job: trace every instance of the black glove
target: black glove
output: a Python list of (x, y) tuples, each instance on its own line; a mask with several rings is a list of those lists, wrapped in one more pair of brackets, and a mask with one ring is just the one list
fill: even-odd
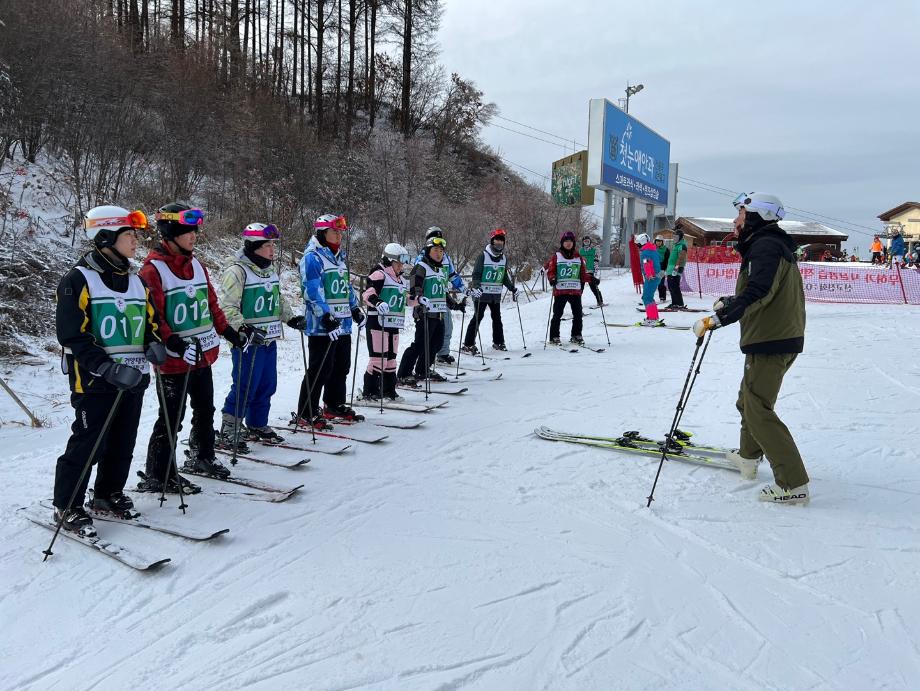
[(593, 276), (592, 275), (591, 284), (594, 288), (598, 286), (600, 281), (597, 277)]
[(684, 272), (685, 267), (684, 266), (680, 266), (676, 268), (678, 275), (682, 275)]
[(137, 369), (128, 365), (107, 361), (99, 368), (99, 375), (107, 382), (118, 389), (123, 390), (131, 389), (140, 384), (143, 378), (143, 374)]
[(266, 332), (263, 330), (248, 324), (244, 324), (240, 330), (240, 334), (245, 340), (244, 350), (250, 345), (263, 346), (266, 340)]
[(294, 317), (287, 321), (287, 325), (291, 328), (300, 331), (304, 331), (307, 326), (307, 322), (305, 317), (299, 315)]
[(736, 299), (735, 296), (720, 296), (713, 305), (713, 309), (717, 312), (722, 311), (729, 307), (732, 303)]
[(555, 287), (556, 285), (556, 279), (554, 278), (549, 279), (549, 281), (550, 287)]
[(514, 289), (512, 292), (512, 300), (517, 303), (518, 297), (518, 289)]
[(354, 322), (359, 328), (365, 323), (366, 317), (363, 311), (358, 307), (353, 307), (351, 310), (351, 315)]
[(151, 342), (145, 351), (145, 357), (149, 363), (155, 366), (162, 366), (166, 361), (168, 356), (166, 346), (160, 342)]
[(420, 321), (424, 319), (426, 315), (426, 311), (423, 306), (418, 305), (413, 308), (413, 317), (416, 322)]
[(329, 313), (325, 313), (321, 319), (321, 324), (327, 332), (331, 332), (337, 329), (340, 325), (340, 321), (334, 317)]
[(235, 347), (241, 349), (245, 348), (248, 344), (248, 340), (244, 337), (235, 329), (228, 325), (226, 329), (222, 334), (223, 337)]
[(172, 357), (181, 358), (188, 347), (192, 342), (181, 337), (174, 333), (166, 339), (166, 346), (167, 354)]

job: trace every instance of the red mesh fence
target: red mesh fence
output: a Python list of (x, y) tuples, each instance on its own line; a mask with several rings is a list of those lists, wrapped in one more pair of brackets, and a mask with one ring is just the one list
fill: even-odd
[[(901, 268), (895, 264), (891, 269), (884, 266), (845, 262), (831, 263), (799, 262), (798, 266), (802, 275), (806, 299), (818, 302), (851, 303), (879, 303), (920, 305), (920, 270), (913, 268)], [(735, 252), (736, 260), (724, 262), (700, 261), (716, 255), (710, 254), (695, 257), (696, 261), (688, 262), (684, 275), (691, 291), (703, 295), (728, 295), (733, 294), (740, 267), (740, 259)]]

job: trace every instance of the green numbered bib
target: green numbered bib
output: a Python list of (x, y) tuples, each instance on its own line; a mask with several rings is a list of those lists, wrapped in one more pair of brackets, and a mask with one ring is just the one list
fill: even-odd
[(400, 287), (388, 285), (384, 285), (380, 294), (381, 301), (386, 302), (389, 306), (389, 312), (385, 315), (378, 315), (378, 319), (384, 328), (403, 328), (405, 322), (406, 290)]
[(213, 324), (208, 302), (208, 293), (207, 286), (189, 286), (178, 288), (165, 293), (166, 318), (170, 328), (180, 336), (190, 335), (210, 328)]
[(426, 275), (423, 286), (423, 294), (430, 300), (431, 304), (430, 312), (434, 313), (445, 313), (447, 310), (446, 303), (447, 283), (441, 271), (429, 273)]
[(349, 278), (347, 270), (339, 269), (324, 269), (323, 278), (324, 297), (331, 310), (333, 315), (337, 318), (346, 318), (350, 316), (349, 290)]
[(564, 258), (559, 255), (557, 256), (556, 279), (556, 287), (560, 290), (579, 290), (581, 287), (580, 277), (581, 267), (581, 259), (572, 260)]

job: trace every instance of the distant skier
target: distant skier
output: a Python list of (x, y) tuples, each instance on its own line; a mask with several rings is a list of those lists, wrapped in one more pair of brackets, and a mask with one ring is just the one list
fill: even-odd
[(740, 448), (726, 455), (739, 469), (745, 479), (755, 479), (758, 465), (765, 454), (773, 470), (775, 484), (765, 486), (758, 497), (762, 501), (784, 504), (807, 504), (809, 500), (808, 476), (798, 449), (788, 429), (775, 413), (775, 404), (785, 375), (804, 348), (805, 304), (802, 280), (794, 255), (796, 244), (777, 224), (786, 215), (779, 197), (761, 193), (740, 194), (733, 203), (738, 212), (735, 225), (742, 261), (734, 295), (721, 297), (714, 304), (715, 314), (698, 320), (693, 328), (696, 337), (702, 337), (706, 331), (740, 321), (740, 347), (745, 356), (745, 368), (736, 406), (741, 415)]
[[(138, 245), (136, 231), (148, 226), (144, 213), (113, 206), (101, 206), (88, 210), (84, 222), (85, 233), (95, 246), (62, 279), (57, 290), (56, 323), (57, 338), (63, 348), (62, 367), (69, 378), (75, 421), (64, 453), (57, 461), (54, 486), (55, 521), (63, 520), (62, 528), (88, 537), (96, 534), (91, 517), (83, 507), (90, 474), (81, 475), (95, 444), (100, 440), (93, 462), (97, 464), (94, 495), (90, 505), (93, 510), (123, 516), (132, 512), (133, 502), (123, 491), (128, 479), (145, 390), (150, 382), (148, 361), (161, 366), (166, 358), (165, 348), (159, 340), (155, 309), (144, 282), (129, 269)], [(113, 416), (105, 435), (100, 438), (108, 415)], [(117, 408), (113, 410), (119, 391), (122, 395)]]
[[(590, 288), (596, 300), (598, 307), (603, 303), (603, 297), (599, 288), (599, 280), (596, 275), (598, 267), (598, 249), (595, 244), (592, 236), (586, 234), (582, 239), (582, 247), (578, 252), (585, 261), (587, 271), (589, 275), (589, 280), (587, 284)], [(581, 290), (584, 291), (584, 283)]]
[(474, 301), (475, 311), (466, 332), (462, 348), (464, 353), (477, 354), (476, 336), (487, 307), (491, 310), (492, 328), (492, 347), (497, 350), (506, 351), (501, 311), (502, 287), (506, 288), (512, 293), (512, 299), (516, 302), (518, 290), (507, 270), (507, 258), (504, 253), (506, 234), (504, 229), (499, 228), (491, 231), (488, 244), (475, 262), (471, 276), (471, 287), (468, 294)]
[(682, 276), (684, 272), (688, 253), (688, 246), (684, 236), (684, 230), (678, 225), (674, 229), (675, 241), (666, 265), (667, 276), (666, 278), (668, 289), (671, 295), (671, 302), (667, 308), (681, 310), (686, 308), (682, 295), (681, 284)]
[(561, 234), (559, 248), (548, 261), (546, 265), (547, 277), (553, 289), (553, 297), (552, 314), (549, 332), (549, 342), (558, 345), (560, 341), (560, 324), (566, 305), (570, 305), (573, 316), (570, 343), (584, 345), (582, 334), (583, 317), (581, 296), (584, 284), (589, 281), (589, 276), (584, 258), (575, 250), (575, 234), (571, 231), (566, 231)]
[[(659, 254), (659, 262), (661, 267), (666, 267), (671, 253), (669, 248), (664, 244), (664, 239), (661, 235), (657, 235), (654, 241)], [(658, 293), (659, 301), (663, 302), (667, 296), (667, 276), (658, 283)]]
[(895, 264), (900, 265), (904, 263), (904, 256), (906, 251), (904, 238), (900, 230), (896, 229), (890, 241), (889, 250), (889, 257), (888, 264), (889, 268)]
[[(455, 362), (455, 358), (450, 354), (453, 326), (453, 320), (449, 314), (444, 320), (444, 334), (441, 346), (437, 353), (436, 362), (442, 364), (451, 364)], [(445, 252), (441, 270), (445, 273), (448, 283), (448, 289), (461, 294), (466, 291), (466, 287), (461, 277), (457, 271), (449, 253)], [(435, 237), (444, 238), (444, 232), (440, 227), (432, 226), (426, 230), (425, 242)], [(425, 253), (424, 248), (418, 255), (415, 262), (422, 261)]]
[(661, 325), (658, 309), (655, 300), (655, 293), (658, 285), (667, 273), (662, 269), (658, 251), (645, 232), (635, 235), (635, 244), (639, 248), (640, 258), (640, 268), (643, 281), (642, 301), (646, 311), (646, 318), (639, 324), (649, 327), (656, 327)]
[(364, 400), (379, 401), (381, 397), (390, 401), (401, 402), (402, 398), (396, 392), (397, 357), (400, 334), (405, 325), (407, 307), (415, 307), (417, 299), (408, 297), (408, 284), (402, 276), (402, 271), (409, 261), (408, 251), (396, 242), (385, 245), (379, 264), (368, 274), (368, 286), (362, 296), (364, 302), (368, 305), (367, 340), (369, 359), (365, 373), (362, 394)]

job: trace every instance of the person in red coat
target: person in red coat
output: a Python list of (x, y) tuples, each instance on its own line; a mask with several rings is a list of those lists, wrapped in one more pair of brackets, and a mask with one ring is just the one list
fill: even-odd
[(584, 258), (577, 252), (575, 233), (566, 230), (560, 237), (560, 247), (546, 263), (547, 276), (553, 289), (553, 300), (552, 317), (550, 325), (550, 343), (560, 344), (560, 322), (567, 303), (571, 306), (573, 319), (570, 342), (583, 346), (582, 329), (582, 302), (581, 297), (584, 285), (591, 280)]
[(184, 470), (195, 474), (226, 478), (230, 471), (215, 459), (214, 442), (214, 392), (211, 366), (218, 358), (220, 334), (236, 347), (244, 348), (259, 335), (246, 327), (238, 332), (230, 326), (221, 308), (207, 271), (193, 254), (203, 213), (182, 203), (174, 202), (161, 207), (156, 215), (157, 227), (163, 243), (148, 254), (139, 273), (148, 287), (151, 299), (160, 317), (160, 335), (167, 348), (168, 360), (159, 368), (162, 385), (159, 414), (148, 444), (145, 478), (138, 486), (139, 491), (178, 492), (180, 482), (184, 493), (195, 493), (201, 489), (178, 474), (169, 448), (175, 443), (167, 434), (166, 415), (174, 438), (178, 435), (185, 412), (185, 393), (189, 397), (193, 411), (188, 456)]

